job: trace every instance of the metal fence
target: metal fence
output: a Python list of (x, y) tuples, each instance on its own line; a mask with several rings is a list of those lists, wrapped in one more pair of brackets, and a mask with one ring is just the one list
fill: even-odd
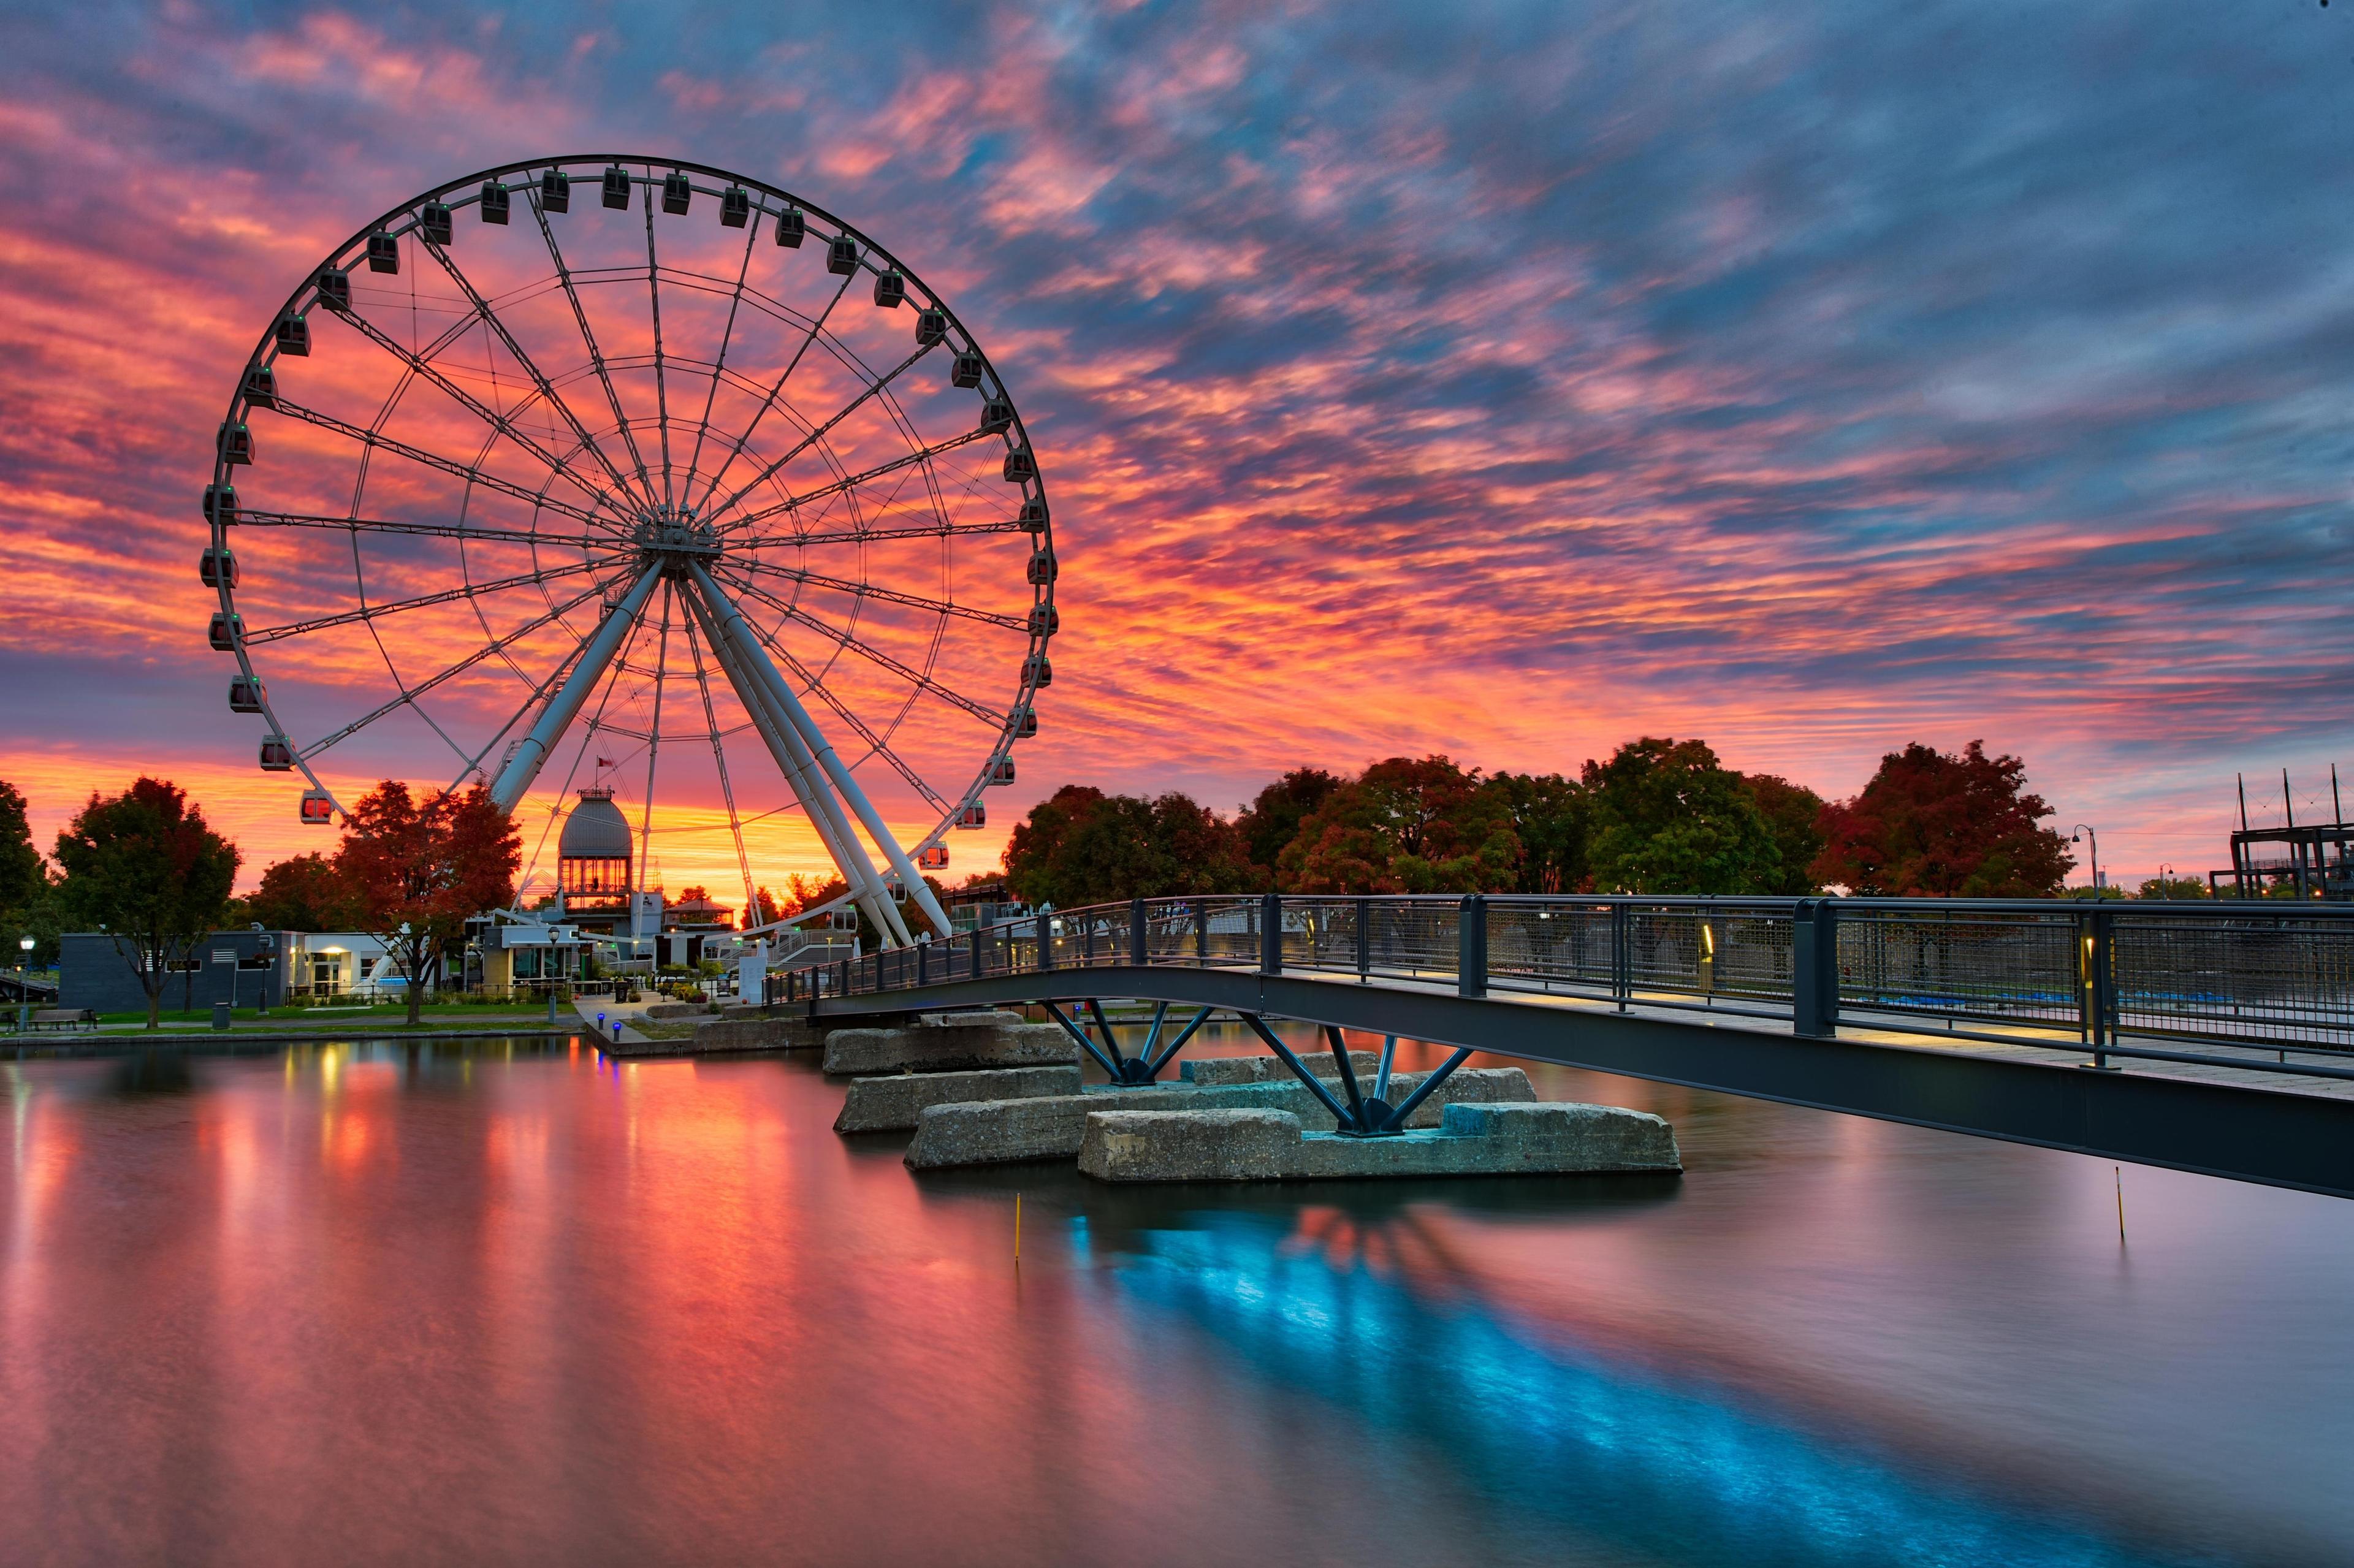
[(897, 990), (987, 976), (1141, 963), (1308, 971), (1455, 989), (1465, 994), (1546, 993), (1600, 1000), (1619, 1008), (1695, 1009), (1789, 1020), (1801, 1033), (1824, 1033), (1838, 1024), (2002, 1039), (2072, 1038), (2104, 1054), (2153, 1054), (2119, 1043), (2124, 1035), (2209, 1047), (2354, 1054), (2354, 907), (2273, 902), (2121, 903), (1590, 896), (1349, 897), (1222, 895), (1143, 900), (1043, 914), (936, 941), (778, 976), (779, 998)]

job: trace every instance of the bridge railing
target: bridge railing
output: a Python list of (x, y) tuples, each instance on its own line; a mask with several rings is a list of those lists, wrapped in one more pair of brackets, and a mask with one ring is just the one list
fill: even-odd
[(1802, 1033), (1825, 1033), (1841, 1020), (1879, 1029), (2001, 1039), (2071, 1036), (2102, 1054), (2151, 1054), (2117, 1044), (2126, 1033), (2167, 1044), (2354, 1054), (2354, 906), (2255, 900), (2190, 903), (1500, 895), (1350, 897), (1225, 895), (1142, 900), (1045, 913), (939, 941), (788, 973), (779, 982), (786, 995), (869, 993), (999, 975), (1143, 964), (1299, 970), (1489, 993), (1558, 994), (1648, 1009), (1687, 1009), (1787, 1019)]

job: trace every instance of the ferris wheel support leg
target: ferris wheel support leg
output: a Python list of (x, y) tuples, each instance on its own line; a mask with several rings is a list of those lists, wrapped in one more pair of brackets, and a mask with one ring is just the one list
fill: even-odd
[(607, 668), (661, 577), (660, 567), (650, 567), (606, 616), (561, 687), (552, 697), (492, 786), (491, 796), (502, 810), (511, 811), (529, 789), (543, 764)]
[(827, 852), (841, 872), (853, 901), (888, 941), (904, 941), (904, 932), (878, 874), (855, 838), (802, 739), (743, 657), (741, 641), (697, 592), (681, 595), (700, 622), (722, 672), (738, 695)]
[(828, 778), (891, 863), (908, 895), (944, 938), (951, 933), (950, 923), (915, 866), (808, 713), (744, 625), (740, 612), (699, 563), (690, 566), (697, 585), (705, 596), (739, 634), (749, 663), (778, 698)]

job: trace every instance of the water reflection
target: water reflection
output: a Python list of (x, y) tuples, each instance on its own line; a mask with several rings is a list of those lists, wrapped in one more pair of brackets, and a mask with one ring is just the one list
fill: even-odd
[[(575, 1042), (357, 1044), (199, 1062), (181, 1090), (129, 1093), (106, 1060), (0, 1064), (11, 1117), (0, 1215), (0, 1561), (1133, 1562), (2278, 1563), (2354, 1560), (2338, 1459), (2349, 1446), (2348, 1205), (2142, 1171), (2130, 1273), (2102, 1227), (2110, 1171), (2077, 1160), (1672, 1090), (1540, 1075), (1548, 1094), (1606, 1096), (1677, 1117), (1691, 1173), (1675, 1178), (1108, 1190), (1057, 1164), (910, 1177), (894, 1140), (834, 1137), (839, 1095), (801, 1060), (613, 1063)], [(1014, 1193), (1027, 1215), (1020, 1268), (1010, 1255)]]
[(1796, 1564), (1942, 1562), (2041, 1566), (2216, 1562), (2104, 1538), (2082, 1522), (2034, 1518), (1926, 1475), (1908, 1472), (1743, 1406), (1720, 1393), (1680, 1386), (1590, 1355), (1565, 1352), (1488, 1308), (1437, 1229), (1410, 1209), (1377, 1221), (1335, 1209), (1310, 1208), (1289, 1231), (1260, 1215), (1204, 1214), (1193, 1227), (1130, 1234), (1137, 1250), (1108, 1273), (1120, 1308), (1169, 1315), (1214, 1340), (1271, 1385), (1364, 1431), (1369, 1441), (1406, 1442), (1437, 1452), (1526, 1538), (1543, 1522), (1570, 1534), (1681, 1563)]

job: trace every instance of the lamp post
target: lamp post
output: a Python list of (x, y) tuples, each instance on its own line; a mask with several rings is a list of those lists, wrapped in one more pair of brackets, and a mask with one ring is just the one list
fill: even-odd
[(20, 1002), (18, 1026), (20, 1033), (29, 1028), (29, 996), (27, 988), (27, 978), (29, 974), (30, 956), (37, 944), (35, 938), (28, 934), (20, 938), (19, 999)]
[(2162, 899), (2171, 898), (2171, 895), (2168, 885), (2170, 882), (2173, 869), (2169, 863), (2162, 863), (2158, 872), (2159, 885), (2159, 895)]
[(2089, 841), (2091, 864), (2092, 885), (2096, 895), (2103, 885), (2098, 863), (2096, 833), (2090, 826), (2080, 823), (2075, 825), (2072, 832), (2071, 843)]

